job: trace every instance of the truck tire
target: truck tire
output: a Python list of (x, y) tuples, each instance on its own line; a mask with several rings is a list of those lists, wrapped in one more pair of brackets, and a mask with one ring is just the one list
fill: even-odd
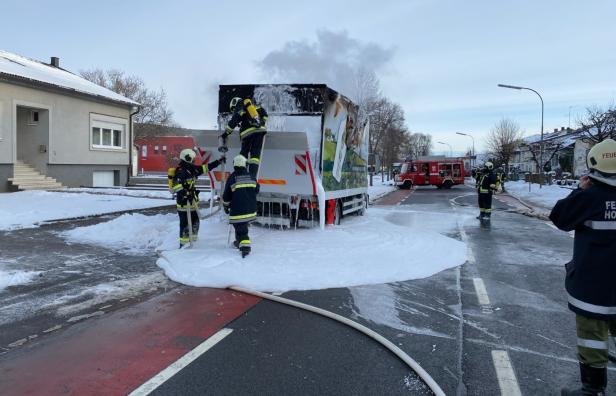
[(361, 209), (357, 211), (357, 214), (360, 216), (364, 216), (368, 207), (369, 201), (368, 194), (364, 195), (364, 202)]
[(342, 206), (340, 200), (336, 200), (336, 202), (334, 214), (334, 225), (340, 225), (342, 217)]
[(443, 184), (443, 188), (448, 189), (449, 189), (453, 186), (453, 182), (450, 180), (445, 180)]
[(412, 188), (412, 182), (409, 180), (405, 180), (402, 186), (401, 187), (402, 189), (406, 189), (408, 190)]

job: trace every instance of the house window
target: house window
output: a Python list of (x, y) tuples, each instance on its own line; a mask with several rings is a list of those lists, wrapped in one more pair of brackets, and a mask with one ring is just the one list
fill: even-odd
[(167, 152), (167, 147), (168, 146), (164, 145), (163, 144), (162, 149), (163, 154), (166, 154)]
[(142, 158), (146, 158), (147, 156), (147, 145), (142, 145)]
[(108, 122), (93, 120), (91, 129), (92, 147), (99, 149), (109, 149), (116, 150), (123, 149), (124, 145), (125, 125)]
[(160, 146), (156, 145), (154, 147), (154, 153), (157, 154), (159, 153), (159, 147)]
[(39, 121), (39, 115), (40, 117), (39, 111), (35, 110), (30, 110), (29, 115), (28, 125), (38, 125)]

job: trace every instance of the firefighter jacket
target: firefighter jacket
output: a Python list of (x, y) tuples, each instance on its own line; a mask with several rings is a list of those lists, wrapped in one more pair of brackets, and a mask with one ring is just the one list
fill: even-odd
[(173, 193), (176, 194), (176, 203), (178, 209), (186, 209), (190, 203), (190, 208), (196, 208), (199, 200), (198, 196), (199, 190), (196, 189), (197, 177), (215, 168), (220, 164), (220, 160), (215, 160), (206, 165), (206, 164), (199, 166), (183, 161), (182, 160), (176, 169), (172, 184), (173, 184), (172, 189)]
[(226, 127), (225, 136), (229, 136), (239, 124), (239, 128), (240, 138), (243, 139), (255, 133), (266, 132), (265, 123), (267, 121), (268, 115), (264, 108), (259, 106), (255, 106), (259, 116), (258, 120), (251, 117), (247, 110), (243, 109), (235, 112), (232, 116)]
[(566, 231), (575, 230), (573, 258), (566, 266), (566, 277), (565, 284), (568, 295), (569, 308), (573, 311), (582, 315), (602, 319), (616, 319), (616, 188), (593, 180), (594, 185), (586, 189), (576, 189), (567, 197), (558, 201), (550, 214), (550, 220), (560, 229)]
[(251, 177), (245, 168), (236, 167), (234, 172), (230, 176), (226, 183), (223, 195), (223, 204), (229, 212), (229, 219), (230, 223), (238, 223), (249, 222), (255, 220), (257, 215), (257, 205), (256, 197), (259, 190), (259, 186)]
[(495, 174), (491, 171), (483, 171), (480, 175), (478, 180), (477, 187), (479, 193), (491, 193), (498, 189), (498, 180)]

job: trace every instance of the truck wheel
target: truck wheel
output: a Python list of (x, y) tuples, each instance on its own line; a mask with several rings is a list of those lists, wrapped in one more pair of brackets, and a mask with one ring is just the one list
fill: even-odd
[(402, 186), (403, 189), (407, 189), (408, 190), (412, 188), (412, 182), (409, 180), (405, 180)]
[(443, 186), (445, 189), (449, 189), (453, 186), (453, 182), (450, 180), (446, 180), (445, 182), (444, 180)]
[(339, 200), (336, 200), (336, 202), (334, 214), (334, 225), (340, 225), (341, 220), (342, 216), (342, 206)]
[(368, 206), (369, 200), (368, 195), (365, 195), (364, 197), (364, 201), (362, 205), (362, 208), (356, 213), (360, 216), (364, 216), (366, 212)]

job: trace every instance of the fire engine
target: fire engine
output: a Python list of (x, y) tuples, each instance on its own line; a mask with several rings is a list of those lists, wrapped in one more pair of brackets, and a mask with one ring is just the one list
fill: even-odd
[(455, 185), (464, 184), (464, 177), (465, 173), (463, 160), (454, 159), (440, 159), (438, 160), (424, 160), (406, 161), (402, 166), (399, 174), (395, 176), (395, 184), (400, 188), (405, 189), (409, 189), (414, 186), (433, 185), (439, 188), (444, 188), (448, 189)]

